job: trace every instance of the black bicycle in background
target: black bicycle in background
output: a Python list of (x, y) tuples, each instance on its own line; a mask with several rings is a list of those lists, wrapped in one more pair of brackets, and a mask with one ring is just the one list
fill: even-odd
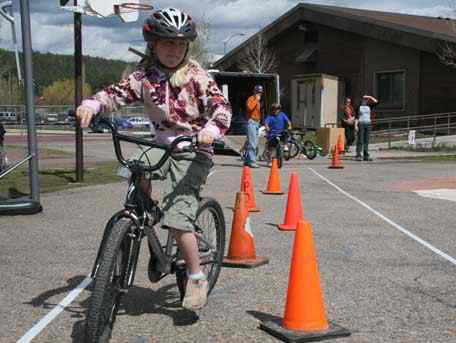
[(298, 133), (291, 130), (288, 133), (287, 139), (285, 143), (287, 149), (284, 149), (284, 159), (288, 161), (289, 160), (297, 157), (301, 153), (305, 155), (310, 160), (314, 159), (317, 155), (324, 156), (322, 148), (310, 140), (305, 140), (304, 137), (305, 133), (300, 132)]
[[(133, 284), (141, 246), (142, 239), (146, 236), (151, 256), (148, 268), (150, 282), (157, 282), (167, 275), (175, 273), (180, 296), (182, 301), (185, 292), (187, 277), (185, 261), (180, 257), (179, 250), (171, 233), (160, 234), (156, 227), (162, 216), (162, 211), (157, 202), (151, 199), (141, 190), (139, 182), (146, 173), (158, 170), (177, 149), (178, 144), (184, 142), (192, 142), (186, 151), (196, 151), (195, 137), (179, 137), (170, 145), (163, 145), (144, 139), (120, 134), (110, 121), (102, 118), (97, 122), (111, 129), (115, 153), (120, 164), (127, 168), (131, 173), (123, 209), (114, 214), (106, 225), (92, 272), (93, 287), (86, 319), (85, 343), (109, 342), (118, 311), (124, 297)], [(217, 281), (221, 269), (225, 243), (225, 221), (221, 205), (213, 198), (201, 198), (195, 224), (196, 228), (195, 234), (197, 238), (202, 268), (207, 276), (210, 292)], [(133, 143), (145, 147), (164, 150), (164, 154), (156, 165), (147, 165), (139, 160), (127, 160), (123, 157), (120, 141)]]

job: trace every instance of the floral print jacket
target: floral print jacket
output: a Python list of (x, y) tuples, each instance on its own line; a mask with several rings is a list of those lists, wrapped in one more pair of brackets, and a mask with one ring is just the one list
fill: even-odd
[(156, 140), (160, 143), (171, 143), (177, 136), (195, 134), (203, 129), (212, 134), (215, 139), (226, 133), (230, 125), (232, 113), (230, 105), (221, 92), (212, 78), (197, 62), (190, 60), (182, 69), (177, 71), (179, 77), (173, 78), (156, 67), (140, 67), (123, 80), (100, 91), (90, 98), (84, 101), (82, 105), (91, 107), (96, 113), (117, 111), (120, 107), (139, 101), (143, 102), (147, 113), (155, 129)]

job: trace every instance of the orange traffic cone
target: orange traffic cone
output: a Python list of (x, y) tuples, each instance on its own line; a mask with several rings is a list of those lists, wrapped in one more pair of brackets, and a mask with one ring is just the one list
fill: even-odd
[(337, 145), (338, 148), (340, 153), (345, 154), (345, 147), (344, 140), (342, 134), (339, 134), (338, 138)]
[(300, 220), (297, 225), (296, 233), (293, 248), (284, 318), (281, 323), (277, 322), (266, 322), (260, 324), (260, 328), (266, 331), (274, 336), (286, 341), (293, 342), (303, 342), (314, 341), (345, 336), (350, 336), (349, 331), (333, 323), (328, 323), (325, 312), (324, 305), (323, 296), (320, 285), (320, 280), (314, 244), (312, 236), (312, 227), (311, 223), (305, 220)]
[(336, 144), (333, 149), (332, 160), (331, 165), (327, 168), (334, 169), (341, 169), (345, 168), (341, 165), (341, 163), (339, 155), (339, 149), (338, 144)]
[(270, 171), (268, 184), (267, 189), (266, 191), (262, 191), (263, 194), (271, 194), (282, 195), (283, 193), (281, 189), (280, 178), (277, 159), (275, 157), (272, 161), (272, 165)]
[(278, 228), (283, 231), (294, 231), (299, 220), (304, 218), (299, 188), (298, 175), (296, 172), (292, 172), (291, 174), (289, 190), (288, 194), (287, 207), (286, 211), (285, 216), (284, 224), (279, 225)]
[(223, 266), (228, 267), (251, 268), (257, 267), (268, 263), (270, 261), (266, 258), (256, 256), (253, 233), (250, 226), (250, 222), (246, 205), (246, 201), (247, 195), (243, 192), (239, 192), (236, 196), (235, 211), (234, 211), (230, 242), (228, 254), (223, 261)]
[(241, 185), (240, 190), (241, 192), (245, 192), (247, 196), (247, 208), (249, 212), (259, 212), (260, 210), (256, 207), (256, 203), (254, 195), (253, 182), (251, 172), (249, 167), (244, 165), (241, 180)]

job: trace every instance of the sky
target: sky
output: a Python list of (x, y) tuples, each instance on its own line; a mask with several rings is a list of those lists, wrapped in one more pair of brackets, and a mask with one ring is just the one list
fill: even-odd
[[(226, 44), (227, 51), (234, 48), (244, 40), (251, 36), (301, 2), (326, 5), (339, 6), (418, 15), (452, 17), (453, 10), (456, 6), (456, 0), (385, 0), (381, 1), (363, 0), (312, 0), (306, 1), (284, 0), (181, 0), (173, 1), (151, 0), (140, 0), (146, 3), (152, 3), (155, 8), (174, 7), (181, 9), (192, 15), (196, 22), (203, 21), (210, 25), (208, 47), (215, 60), (224, 54), (224, 40), (231, 36), (230, 40)], [(138, 22), (125, 24), (117, 17), (100, 18), (83, 15), (83, 54), (87, 55), (131, 61), (137, 60), (137, 56), (127, 51), (129, 47), (144, 51), (144, 45), (141, 29), (142, 23), (148, 12), (143, 12)], [(34, 51), (69, 54), (73, 54), (74, 50), (73, 35), (73, 17), (72, 13), (62, 10), (59, 4), (59, 0), (29, 0), (31, 16), (32, 45)], [(10, 24), (0, 16), (0, 48), (12, 49), (12, 42)], [(13, 0), (16, 28), (18, 33), (19, 45), (21, 47), (19, 5), (19, 0)], [(0, 6), (6, 1), (0, 0)]]

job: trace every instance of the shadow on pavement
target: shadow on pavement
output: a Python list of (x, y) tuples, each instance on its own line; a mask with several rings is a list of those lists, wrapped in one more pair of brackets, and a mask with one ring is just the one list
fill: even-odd
[[(67, 293), (76, 288), (86, 277), (85, 275), (79, 275), (71, 278), (67, 280), (67, 285), (62, 287), (46, 291), (43, 293), (33, 298), (28, 302), (23, 303), (28, 304), (34, 307), (41, 307), (45, 309), (51, 309), (58, 305), (52, 302), (48, 302), (48, 299), (52, 297), (60, 294)], [(65, 308), (66, 311), (74, 313), (73, 317), (82, 317), (80, 307), (69, 306)]]
[[(124, 316), (130, 317), (133, 316), (140, 316), (144, 314), (161, 314), (166, 315), (173, 319), (174, 326), (186, 326), (191, 325), (197, 322), (199, 318), (195, 313), (181, 308), (176, 284), (171, 284), (163, 287), (155, 291), (148, 288), (133, 286), (123, 298), (118, 312), (116, 321), (123, 320)], [(84, 318), (74, 323), (73, 330), (71, 335), (73, 343), (83, 343), (85, 330), (85, 315)], [(89, 305), (89, 297), (87, 300), (79, 304), (84, 308), (84, 313)], [(116, 332), (116, 323), (113, 330), (113, 336)]]
[(257, 311), (248, 310), (247, 313), (257, 319), (262, 322), (269, 322), (267, 321), (276, 322), (281, 322), (282, 320), (282, 318), (280, 317), (265, 313)]

